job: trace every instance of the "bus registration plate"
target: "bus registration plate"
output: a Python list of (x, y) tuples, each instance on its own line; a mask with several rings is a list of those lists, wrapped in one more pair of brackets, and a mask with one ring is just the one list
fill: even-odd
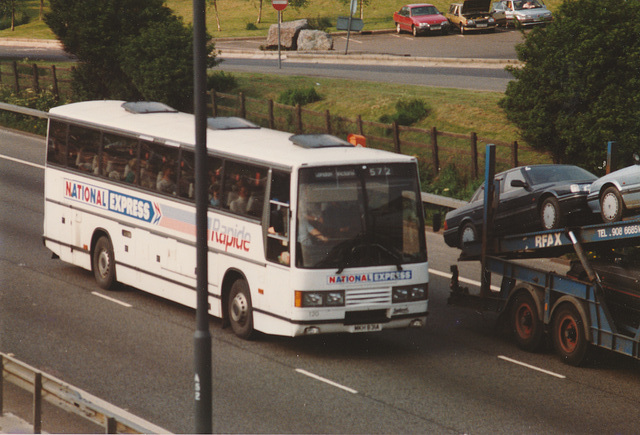
[(381, 331), (382, 329), (382, 325), (378, 323), (374, 324), (367, 324), (353, 325), (352, 328), (352, 332), (366, 332)]

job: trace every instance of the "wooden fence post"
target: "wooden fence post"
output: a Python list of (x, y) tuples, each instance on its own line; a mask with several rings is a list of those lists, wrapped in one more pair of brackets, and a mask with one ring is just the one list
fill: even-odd
[(473, 179), (477, 179), (479, 174), (478, 158), (477, 143), (477, 134), (473, 131), (470, 136), (470, 142), (472, 161), (471, 160), (472, 170)]
[(215, 89), (214, 88), (211, 92), (212, 115), (213, 117), (217, 117), (218, 116), (217, 109), (217, 97)]
[(35, 93), (39, 93), (40, 92), (39, 81), (39, 77), (38, 68), (36, 64), (32, 64), (33, 88)]
[(269, 128), (271, 129), (275, 129), (274, 108), (274, 103), (272, 99), (268, 99), (268, 116)]
[(303, 132), (302, 111), (300, 104), (296, 104), (295, 109), (294, 107), (295, 112), (296, 122), (296, 133), (298, 134), (302, 134)]
[(518, 157), (518, 142), (516, 141), (514, 141), (512, 145), (512, 163), (513, 167), (515, 167), (519, 166)]
[(392, 132), (395, 150), (396, 153), (401, 153), (400, 138), (399, 126), (395, 120), (392, 124)]
[(438, 133), (436, 127), (432, 127), (431, 136), (432, 152), (434, 168), (437, 175), (440, 171), (439, 153), (438, 148)]
[(239, 116), (242, 118), (246, 118), (245, 98), (245, 96), (243, 92), (240, 92), (239, 95), (239, 105), (240, 103), (239, 112)]
[(60, 100), (59, 90), (57, 77), (55, 64), (54, 66), (53, 64), (51, 67), (52, 74), (53, 88), (53, 92), (55, 96), (56, 100)]
[(3, 383), (4, 375), (4, 357), (0, 355), (0, 416), (2, 416), (4, 411), (3, 410), (3, 401), (4, 387)]
[(0, 63), (0, 85), (2, 82), (2, 67), (3, 63), (1, 61)]
[(13, 60), (12, 64), (14, 76), (14, 89), (16, 93), (20, 92), (19, 77), (18, 73), (17, 62)]
[(331, 122), (330, 111), (327, 109), (325, 112), (325, 122), (326, 130), (327, 134), (332, 134), (331, 126)]
[(358, 115), (357, 117), (357, 121), (358, 133), (363, 136), (364, 136), (363, 127), (363, 123), (361, 115)]

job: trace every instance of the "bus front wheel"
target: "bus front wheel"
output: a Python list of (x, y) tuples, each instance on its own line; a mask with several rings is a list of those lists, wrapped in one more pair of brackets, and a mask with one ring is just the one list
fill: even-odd
[(254, 333), (253, 324), (253, 315), (250, 294), (247, 282), (243, 279), (238, 279), (233, 284), (231, 288), (228, 300), (228, 309), (229, 321), (234, 332), (237, 336), (243, 339), (250, 339)]
[(92, 266), (93, 271), (96, 281), (101, 288), (106, 289), (111, 289), (116, 281), (115, 262), (113, 247), (109, 238), (105, 236), (101, 236), (98, 240), (93, 251)]

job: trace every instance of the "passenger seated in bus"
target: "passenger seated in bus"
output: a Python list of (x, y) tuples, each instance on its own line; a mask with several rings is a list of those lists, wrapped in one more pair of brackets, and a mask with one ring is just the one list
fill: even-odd
[(136, 174), (137, 160), (138, 159), (134, 158), (130, 160), (129, 161), (125, 167), (124, 172), (124, 176), (123, 180), (126, 182), (131, 183), (136, 183), (137, 179)]
[(248, 190), (246, 186), (240, 186), (238, 193), (238, 197), (230, 203), (230, 210), (235, 213), (246, 214), (248, 202), (249, 194)]
[(174, 194), (176, 191), (176, 183), (172, 180), (174, 180), (174, 171), (172, 167), (166, 167), (162, 172), (162, 178), (157, 182), (156, 187), (158, 191), (165, 193)]

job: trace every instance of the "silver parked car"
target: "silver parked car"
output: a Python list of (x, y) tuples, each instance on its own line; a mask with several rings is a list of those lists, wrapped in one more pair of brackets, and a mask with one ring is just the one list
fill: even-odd
[(544, 24), (552, 21), (552, 14), (540, 0), (503, 0), (493, 3), (493, 9), (494, 13), (504, 11), (506, 20), (506, 24), (514, 26), (518, 23), (525, 26), (540, 24)]
[(593, 182), (590, 188), (590, 192), (587, 198), (590, 209), (595, 213), (600, 213), (603, 222), (615, 222), (621, 220), (623, 216), (633, 214), (633, 210), (640, 208), (640, 156), (634, 155), (637, 164), (610, 173)]

